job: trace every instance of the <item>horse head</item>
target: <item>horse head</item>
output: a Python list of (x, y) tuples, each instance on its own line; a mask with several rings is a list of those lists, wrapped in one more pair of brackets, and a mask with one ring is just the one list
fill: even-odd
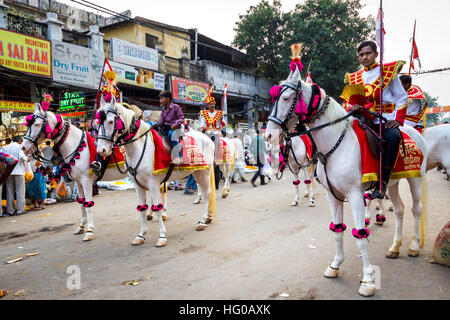
[(97, 139), (97, 151), (100, 156), (105, 157), (111, 155), (114, 145), (121, 134), (123, 134), (125, 127), (124, 123), (121, 118), (121, 113), (119, 108), (120, 104), (116, 103), (116, 100), (114, 96), (109, 97), (108, 101), (105, 101), (103, 94), (100, 101), (100, 108), (95, 117), (97, 121), (99, 127)]
[(291, 72), (288, 78), (279, 86), (273, 87), (270, 91), (274, 105), (271, 112), (265, 135), (266, 139), (273, 145), (278, 145), (279, 141), (280, 133), (293, 130), (297, 122), (304, 123), (310, 122), (319, 109), (323, 96), (322, 91), (318, 85), (314, 84), (309, 84), (303, 81), (300, 74), (302, 65), (294, 62), (290, 65)]
[(62, 128), (62, 121), (60, 117), (56, 115), (49, 111), (44, 111), (44, 110), (39, 103), (35, 103), (34, 113), (25, 117), (26, 121), (25, 125), (29, 128), (28, 129), (24, 137), (24, 140), (21, 146), (22, 151), (27, 154), (30, 154), (38, 150), (38, 145), (40, 144), (47, 138), (53, 139), (55, 136), (55, 132)]

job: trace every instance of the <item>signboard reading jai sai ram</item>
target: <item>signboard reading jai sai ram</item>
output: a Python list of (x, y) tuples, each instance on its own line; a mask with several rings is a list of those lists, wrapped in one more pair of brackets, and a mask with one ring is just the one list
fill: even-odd
[(51, 64), (51, 48), (50, 41), (38, 38), (0, 29), (0, 65), (1, 65), (14, 70), (47, 77), (52, 77)]

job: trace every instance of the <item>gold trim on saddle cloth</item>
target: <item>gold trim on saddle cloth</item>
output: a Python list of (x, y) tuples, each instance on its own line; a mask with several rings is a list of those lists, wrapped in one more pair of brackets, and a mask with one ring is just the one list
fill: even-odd
[[(200, 170), (209, 169), (209, 167), (208, 165), (198, 166), (185, 166), (181, 165), (183, 166), (174, 166), (174, 169), (172, 170), (181, 171), (195, 171)], [(167, 172), (169, 169), (169, 167), (164, 168), (155, 170), (155, 152), (153, 155), (153, 165), (152, 163), (153, 169), (153, 175), (164, 173), (168, 173)], [(152, 142), (155, 146), (155, 144), (153, 136), (153, 132), (150, 131), (152, 140)]]

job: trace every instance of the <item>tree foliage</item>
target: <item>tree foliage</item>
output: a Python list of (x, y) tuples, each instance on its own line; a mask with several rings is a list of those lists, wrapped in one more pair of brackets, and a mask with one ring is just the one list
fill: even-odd
[[(437, 107), (438, 105), (438, 97), (432, 97), (429, 93), (424, 91), (424, 93), (427, 99), (429, 109), (430, 108)], [(441, 120), (441, 114), (437, 113), (426, 114), (427, 120), (427, 122), (430, 123), (436, 124), (440, 122)]]
[(280, 1), (274, 1), (272, 5), (267, 1), (263, 0), (256, 6), (251, 6), (245, 15), (241, 15), (235, 29), (236, 33), (233, 43), (238, 49), (244, 49), (248, 54), (262, 63), (261, 74), (276, 82), (286, 78), (289, 72), (288, 66), (290, 61), (290, 45), (300, 42), (304, 43), (302, 54), (302, 61), (304, 65), (303, 75), (307, 70), (308, 64), (312, 60), (310, 72), (313, 80), (326, 90), (328, 94), (335, 97), (339, 96), (344, 85), (343, 81), (345, 73), (356, 71), (359, 67), (356, 52), (357, 45), (362, 41), (371, 37), (370, 27), (373, 23), (373, 18), (360, 18), (358, 10), (362, 8), (360, 0), (307, 0), (290, 12), (282, 13)]

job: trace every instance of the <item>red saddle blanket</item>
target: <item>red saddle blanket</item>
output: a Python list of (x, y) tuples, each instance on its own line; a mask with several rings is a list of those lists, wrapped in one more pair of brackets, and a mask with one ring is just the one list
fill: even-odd
[[(180, 147), (182, 147), (182, 160), (183, 164), (180, 166), (175, 166), (174, 170), (190, 171), (206, 169), (209, 168), (194, 138), (190, 136), (185, 135), (180, 143)], [(158, 174), (167, 172), (170, 166), (172, 159), (171, 155), (164, 148), (162, 138), (153, 128), (151, 131), (152, 140), (155, 146), (155, 149), (153, 161), (153, 174)]]
[[(89, 132), (85, 132), (86, 136), (87, 144), (89, 149), (90, 155), (90, 161), (91, 163), (96, 160), (97, 154), (97, 149), (95, 143), (95, 139), (91, 136)], [(123, 146), (114, 149), (115, 155), (116, 158), (119, 166), (124, 166), (124, 162), (126, 154)], [(115, 164), (114, 157), (111, 157), (108, 163), (108, 167), (112, 167), (116, 165)]]
[(233, 155), (230, 148), (227, 144), (224, 139), (219, 139), (219, 148), (216, 148), (215, 153), (215, 158), (216, 164), (220, 164), (233, 162)]
[(309, 160), (311, 160), (312, 155), (313, 151), (313, 146), (311, 141), (308, 135), (305, 134), (300, 136), (302, 140), (306, 147), (307, 155)]
[[(413, 140), (404, 132), (402, 132), (406, 152), (406, 156), (405, 156), (402, 143), (400, 143), (398, 155), (390, 179), (397, 179), (406, 178), (421, 177), (421, 173), (420, 170), (424, 157), (422, 153)], [(368, 142), (365, 130), (361, 129), (358, 123), (358, 119), (353, 122), (353, 127), (359, 141), (361, 151), (362, 169), (362, 174), (361, 183), (374, 181), (378, 181), (379, 162), (372, 154)]]

